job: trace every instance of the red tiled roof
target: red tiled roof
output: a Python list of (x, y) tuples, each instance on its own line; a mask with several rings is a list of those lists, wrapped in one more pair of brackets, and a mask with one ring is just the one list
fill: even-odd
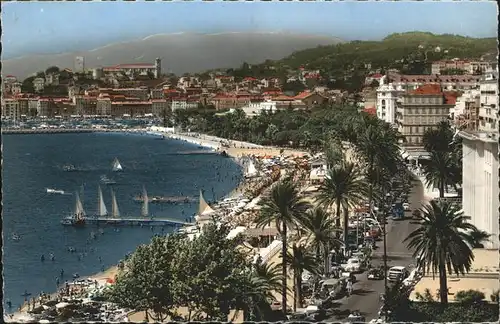
[(15, 79), (15, 76), (13, 75), (6, 75), (6, 77), (10, 78), (14, 77)]
[(257, 79), (253, 77), (246, 77), (242, 80), (249, 81), (256, 81)]
[(274, 100), (279, 101), (293, 101), (294, 99), (295, 98), (284, 95), (280, 95), (282, 96), (279, 96), (275, 98), (274, 99)]
[(305, 90), (307, 91), (304, 91), (298, 94), (293, 98), (295, 99), (304, 99), (308, 97), (313, 94), (312, 92)]
[(372, 78), (378, 78), (376, 79), (383, 77), (383, 75), (379, 73), (376, 73), (370, 76)]
[(410, 94), (423, 95), (427, 95), (442, 94), (441, 87), (440, 85), (434, 84), (426, 84), (421, 86), (415, 90), (410, 92)]
[(376, 108), (374, 107), (367, 107), (369, 108), (365, 108), (363, 111), (371, 115), (376, 115)]

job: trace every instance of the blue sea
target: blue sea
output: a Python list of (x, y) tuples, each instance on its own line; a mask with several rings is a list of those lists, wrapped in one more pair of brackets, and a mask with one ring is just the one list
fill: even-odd
[[(174, 140), (160, 140), (155, 136), (119, 133), (88, 133), (90, 134), (8, 135), (3, 136), (3, 251), (4, 307), (7, 312), (15, 311), (23, 302), (22, 294), (26, 291), (34, 296), (42, 292), (55, 292), (57, 277), (62, 284), (76, 272), (82, 277), (96, 273), (115, 264), (140, 244), (149, 242), (152, 236), (174, 230), (148, 227), (103, 227), (102, 233), (97, 227), (77, 228), (61, 226), (60, 220), (75, 210), (75, 191), (79, 191), (87, 215), (96, 214), (98, 207), (98, 185), (101, 185), (108, 211), (111, 210), (111, 185), (115, 191), (121, 215), (140, 217), (141, 204), (133, 201), (133, 197), (141, 193), (144, 185), (149, 196), (185, 196), (198, 197), (200, 189), (204, 190), (206, 199), (210, 201), (222, 198), (231, 192), (242, 179), (242, 170), (235, 162), (192, 144)], [(188, 204), (149, 204), (149, 212), (157, 218), (166, 217), (184, 220), (194, 215), (198, 206), (198, 198)], [(119, 159), (124, 172), (111, 172), (112, 163), (115, 158)], [(46, 188), (60, 189), (69, 193), (64, 195), (46, 193)], [(104, 175), (115, 181), (115, 185), (100, 184), (100, 178)], [(72, 172), (64, 171), (63, 166), (73, 164), (80, 171)], [(12, 303), (12, 310), (7, 309), (5, 303), (9, 298)], [(13, 240), (14, 233), (20, 236), (20, 240)], [(52, 252), (55, 257), (54, 262), (48, 257)], [(77, 250), (73, 253), (68, 251), (69, 246)], [(60, 269), (64, 270), (64, 277), (60, 278)], [(40, 261), (43, 254), (46, 261)]]

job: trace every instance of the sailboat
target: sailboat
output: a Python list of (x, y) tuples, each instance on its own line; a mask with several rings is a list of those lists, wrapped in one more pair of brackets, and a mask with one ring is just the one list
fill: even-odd
[(144, 217), (148, 217), (149, 211), (149, 199), (145, 187), (143, 187), (143, 204), (141, 214)]
[(115, 194), (113, 190), (111, 190), (112, 202), (112, 217), (115, 218), (119, 218), (120, 216), (120, 214)]
[(98, 206), (98, 216), (103, 217), (108, 215), (108, 212), (103, 198), (103, 194), (100, 186), (98, 186), (99, 203)]
[(67, 217), (60, 222), (64, 225), (79, 226), (84, 226), (85, 224), (85, 218), (86, 216), (78, 191), (76, 193), (76, 199), (75, 210), (74, 215)]
[(116, 172), (121, 171), (123, 171), (123, 169), (118, 159), (116, 157), (113, 163), (112, 171)]

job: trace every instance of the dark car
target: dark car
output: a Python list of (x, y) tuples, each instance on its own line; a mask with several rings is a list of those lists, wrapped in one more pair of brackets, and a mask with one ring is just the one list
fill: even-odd
[(370, 280), (380, 280), (384, 278), (384, 274), (382, 269), (378, 268), (373, 268), (369, 270), (367, 274), (367, 279)]

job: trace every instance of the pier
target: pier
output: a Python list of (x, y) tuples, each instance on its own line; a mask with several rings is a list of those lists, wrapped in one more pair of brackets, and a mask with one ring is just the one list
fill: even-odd
[[(85, 219), (85, 225), (102, 225), (125, 226), (170, 226), (179, 227), (186, 226), (195, 225), (195, 223), (191, 223), (179, 220), (167, 218), (152, 218), (122, 218), (90, 217)], [(74, 226), (71, 222), (73, 218), (67, 218), (62, 221), (63, 226), (64, 225)]]

